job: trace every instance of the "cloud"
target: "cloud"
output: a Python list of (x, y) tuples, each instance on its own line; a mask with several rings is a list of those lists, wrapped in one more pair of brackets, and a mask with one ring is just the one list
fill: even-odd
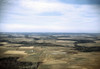
[(32, 24), (34, 25), (28, 24), (1, 24), (0, 26), (3, 26), (1, 27), (0, 28), (0, 30), (4, 32), (6, 31), (7, 33), (7, 31), (12, 32), (75, 32), (79, 33), (86, 32), (90, 33), (93, 32), (99, 32), (99, 29), (97, 29), (97, 25), (95, 24), (86, 23), (88, 24), (83, 23), (81, 24), (79, 23), (71, 24), (67, 23), (67, 24), (62, 23), (64, 24), (58, 23), (60, 24), (56, 23), (51, 24), (45, 25), (47, 24), (43, 25), (45, 24), (41, 25), (36, 24), (38, 25)]
[[(35, 11), (39, 13), (46, 12), (50, 12), (57, 11), (61, 10), (62, 7), (65, 6), (60, 3), (48, 2), (50, 1), (42, 0), (35, 1), (29, 0), (22, 0), (20, 3), (22, 6), (31, 10)], [(60, 8), (60, 7), (61, 7), (61, 8)]]
[[(13, 5), (8, 9), (4, 12), (2, 12), (6, 14), (5, 15), (2, 21), (2, 30), (9, 31), (18, 31), (23, 32), (23, 30), (31, 32), (36, 32), (36, 31), (38, 32), (43, 31), (47, 32), (51, 31), (52, 33), (52, 31), (57, 32), (55, 31), (60, 32), (71, 32), (69, 31), (74, 32), (99, 32), (99, 22), (100, 12), (99, 12), (97, 7), (99, 6), (100, 8), (100, 5), (90, 5), (92, 4), (86, 5), (74, 4), (70, 4), (62, 3), (57, 0), (19, 0), (19, 2), (18, 2), (14, 5)], [(61, 15), (57, 14), (60, 13)]]
[[(25, 24), (1, 24), (1, 26), (3, 26), (3, 27), (1, 27), (1, 30), (2, 30), (2, 28), (3, 28), (3, 31), (15, 31), (15, 32), (18, 32), (19, 31), (19, 32), (24, 32), (24, 30), (28, 32), (31, 32), (34, 31), (34, 32), (41, 32), (41, 30), (44, 30), (46, 33), (48, 29), (49, 31), (52, 31), (52, 30), (56, 32), (56, 31), (59, 31), (59, 30), (64, 30), (64, 28), (60, 26), (50, 25), (49, 26), (39, 26), (39, 25), (25, 25)], [(23, 30), (23, 29), (25, 29)], [(31, 30), (29, 31), (29, 30)], [(20, 31), (19, 30), (20, 30)]]

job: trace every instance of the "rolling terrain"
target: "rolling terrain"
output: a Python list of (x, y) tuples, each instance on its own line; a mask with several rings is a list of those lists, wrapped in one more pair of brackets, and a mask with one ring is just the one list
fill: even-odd
[(92, 33), (91, 34), (87, 33), (88, 34), (84, 33), (0, 33), (0, 68), (3, 69), (99, 69), (100, 67), (100, 34)]

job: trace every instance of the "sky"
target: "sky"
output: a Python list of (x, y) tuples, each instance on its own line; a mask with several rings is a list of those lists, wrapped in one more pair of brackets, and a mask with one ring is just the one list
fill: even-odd
[(75, 33), (100, 33), (100, 27), (99, 29), (100, 21), (100, 0), (0, 0), (0, 32), (58, 32)]

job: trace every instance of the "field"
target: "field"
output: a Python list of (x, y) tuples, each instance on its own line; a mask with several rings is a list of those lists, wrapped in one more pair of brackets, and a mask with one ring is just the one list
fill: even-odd
[(0, 69), (100, 69), (100, 34), (93, 33), (89, 34), (79, 33), (0, 33), (0, 65)]

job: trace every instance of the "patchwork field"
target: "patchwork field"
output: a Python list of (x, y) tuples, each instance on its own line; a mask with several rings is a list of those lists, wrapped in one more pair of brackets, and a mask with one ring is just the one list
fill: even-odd
[(24, 33), (20, 33), (20, 35), (22, 35), (22, 37), (20, 36), (19, 38), (19, 34), (11, 33), (1, 33), (0, 36), (1, 37), (0, 42), (0, 69), (99, 69), (100, 67), (100, 38), (99, 40), (100, 35), (98, 34), (61, 34), (51, 33), (53, 34), (45, 33), (38, 33), (36, 34), (32, 33), (28, 33), (27, 35)]

